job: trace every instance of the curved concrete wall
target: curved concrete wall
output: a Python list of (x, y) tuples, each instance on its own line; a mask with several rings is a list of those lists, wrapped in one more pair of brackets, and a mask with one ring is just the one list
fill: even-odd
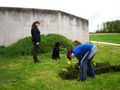
[(33, 22), (37, 20), (41, 22), (40, 28), (39, 28), (42, 34), (56, 33), (59, 34), (63, 35), (72, 40), (77, 40), (83, 43), (85, 43), (89, 41), (88, 23), (88, 20), (72, 15), (61, 11), (49, 10), (33, 9), (15, 8), (10, 8), (0, 7), (0, 46), (4, 45), (7, 46), (12, 44), (16, 42), (20, 39), (31, 35), (31, 26)]

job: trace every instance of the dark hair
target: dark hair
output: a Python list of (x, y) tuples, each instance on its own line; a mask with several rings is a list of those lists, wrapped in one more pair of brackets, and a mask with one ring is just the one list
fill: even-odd
[(70, 50), (67, 52), (67, 57), (70, 61), (71, 59), (71, 57), (70, 57), (73, 52), (74, 51)]
[(82, 43), (76, 40), (74, 42), (73, 40), (73, 45), (75, 45), (76, 46), (81, 44)]
[(34, 23), (33, 21), (32, 27), (36, 27), (36, 24), (40, 24), (40, 22), (39, 21), (35, 21)]

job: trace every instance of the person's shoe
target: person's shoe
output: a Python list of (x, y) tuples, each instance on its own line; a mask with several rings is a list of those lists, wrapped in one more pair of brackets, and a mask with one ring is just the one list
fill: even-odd
[(40, 63), (39, 59), (37, 62)]
[(37, 64), (39, 62), (33, 62)]
[(39, 63), (41, 61), (38, 60), (33, 63)]

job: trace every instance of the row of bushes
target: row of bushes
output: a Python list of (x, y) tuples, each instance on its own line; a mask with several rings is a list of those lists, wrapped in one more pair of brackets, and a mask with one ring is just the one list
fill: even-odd
[[(101, 74), (111, 72), (120, 72), (120, 65), (111, 65), (107, 62), (102, 62), (104, 63), (93, 63), (95, 69), (95, 73), (97, 74)], [(67, 80), (75, 79), (79, 78), (80, 74), (80, 69), (78, 67), (78, 63), (73, 66), (70, 66), (66, 68), (66, 70), (60, 72), (59, 75), (62, 79), (69, 79)], [(88, 75), (90, 75), (89, 70), (87, 72)]]
[[(73, 46), (72, 41), (61, 35), (55, 34), (49, 34), (47, 35), (41, 35), (41, 42), (38, 52), (40, 53), (44, 53), (51, 52), (54, 46), (55, 41), (56, 42), (60, 42), (61, 46), (61, 48), (62, 48), (64, 49), (62, 50), (67, 49), (65, 50), (73, 48)], [(25, 38), (20, 40), (16, 43), (12, 45), (7, 47), (1, 46), (0, 49), (0, 55), (5, 56), (11, 56), (26, 55), (31, 55), (32, 53), (33, 46), (32, 45), (31, 37), (27, 37)]]

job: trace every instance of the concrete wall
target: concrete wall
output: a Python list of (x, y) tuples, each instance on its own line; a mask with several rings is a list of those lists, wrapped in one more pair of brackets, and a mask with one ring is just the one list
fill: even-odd
[(77, 40), (83, 43), (85, 43), (89, 41), (88, 23), (88, 20), (72, 15), (61, 11), (47, 10), (32, 9), (16, 8), (10, 8), (0, 7), (0, 46), (4, 45), (7, 46), (12, 44), (16, 42), (20, 39), (31, 35), (31, 26), (33, 22), (37, 20), (41, 22), (40, 28), (41, 34), (44, 34), (55, 33), (63, 35), (72, 40)]

